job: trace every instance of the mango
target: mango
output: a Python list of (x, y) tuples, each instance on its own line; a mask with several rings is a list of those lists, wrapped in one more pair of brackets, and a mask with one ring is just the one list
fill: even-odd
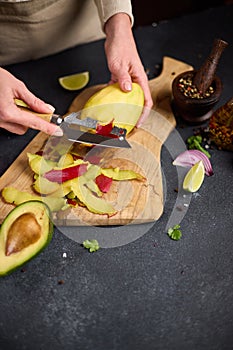
[(44, 157), (40, 155), (37, 154), (27, 153), (28, 161), (29, 161), (29, 165), (31, 169), (34, 173), (38, 175), (42, 175), (46, 172), (50, 171), (56, 164), (55, 162), (48, 160), (44, 159)]
[(116, 214), (117, 210), (108, 202), (101, 198), (95, 196), (92, 192), (86, 185), (86, 181), (84, 177), (80, 177), (73, 180), (73, 184), (72, 189), (74, 193), (77, 197), (87, 208), (90, 212), (97, 214), (107, 215), (110, 217)]
[(60, 185), (57, 183), (56, 182), (52, 182), (41, 176), (38, 176), (34, 182), (33, 184), (33, 188), (36, 192), (40, 194), (47, 195), (52, 193), (56, 191), (60, 188)]
[(27, 192), (19, 191), (18, 189), (11, 187), (5, 187), (2, 191), (2, 196), (4, 200), (8, 203), (13, 204), (17, 206), (23, 203), (34, 200), (40, 201), (46, 203), (52, 212), (55, 212), (60, 210), (64, 207), (66, 206), (66, 201), (64, 198), (60, 197), (55, 197), (49, 196), (43, 197), (31, 194)]
[(132, 84), (132, 90), (129, 92), (123, 92), (120, 88), (118, 83), (114, 83), (116, 84), (109, 85), (92, 95), (85, 104), (81, 114), (81, 119), (85, 119), (86, 117), (90, 117), (101, 122), (101, 123), (105, 124), (110, 123), (113, 119), (113, 125), (123, 128), (127, 129), (127, 134), (131, 132), (135, 126), (142, 113), (144, 104), (144, 94), (142, 89), (139, 84), (135, 83)]
[(120, 181), (129, 180), (134, 180), (145, 181), (145, 179), (142, 175), (131, 170), (127, 170), (121, 169), (118, 167), (114, 168), (102, 168), (101, 171), (102, 174), (113, 179), (114, 180)]
[(71, 165), (75, 162), (74, 161), (72, 154), (68, 153), (67, 153), (63, 155), (62, 155), (59, 160), (57, 165), (59, 168), (63, 168)]

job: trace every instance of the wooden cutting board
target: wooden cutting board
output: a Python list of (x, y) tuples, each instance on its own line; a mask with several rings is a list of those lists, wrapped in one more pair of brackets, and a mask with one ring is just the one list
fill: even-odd
[[(117, 214), (111, 217), (90, 213), (86, 208), (80, 207), (54, 214), (54, 221), (56, 225), (65, 226), (104, 225), (116, 225), (135, 224), (155, 221), (160, 217), (163, 211), (163, 190), (160, 157), (161, 148), (170, 133), (175, 128), (176, 122), (171, 108), (172, 92), (172, 82), (175, 77), (182, 72), (193, 69), (190, 65), (169, 57), (164, 57), (163, 62), (163, 68), (160, 76), (149, 81), (152, 97), (154, 102), (154, 106), (142, 127), (134, 130), (127, 138), (132, 148), (130, 149), (121, 149), (103, 148), (101, 155), (104, 160), (103, 166), (108, 167), (119, 167), (123, 169), (131, 169), (140, 173), (146, 178), (145, 182), (135, 180), (131, 181), (115, 182), (109, 193), (105, 195), (105, 199), (111, 202), (118, 211)], [(7, 186), (11, 186), (23, 191), (27, 191), (33, 194), (32, 187), (32, 172), (28, 166), (27, 153), (34, 153), (42, 149), (48, 140), (48, 136), (40, 132), (28, 145), (2, 176), (0, 179), (0, 191)], [(81, 110), (89, 97), (105, 85), (98, 85), (87, 88), (75, 98), (68, 111), (76, 111)], [(1, 198), (0, 205), (0, 223), (5, 217), (14, 206), (6, 203)]]

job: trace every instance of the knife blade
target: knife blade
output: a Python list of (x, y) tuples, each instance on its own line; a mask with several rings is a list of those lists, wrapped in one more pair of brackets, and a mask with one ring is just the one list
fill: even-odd
[(104, 147), (121, 148), (131, 148), (130, 144), (124, 139), (126, 138), (120, 138), (122, 137), (116, 138), (108, 137), (98, 134), (86, 132), (70, 127), (70, 125), (64, 122), (63, 122), (60, 126), (69, 141), (81, 143), (98, 146)]
[[(131, 148), (130, 144), (125, 140), (126, 133), (126, 129), (114, 126), (109, 135), (111, 136), (104, 136), (100, 134), (89, 132), (91, 130), (96, 131), (97, 124), (101, 122), (88, 117), (84, 119), (80, 119), (81, 111), (77, 112), (73, 112), (63, 117), (59, 115), (55, 114), (43, 114), (37, 113), (33, 111), (21, 100), (15, 99), (16, 105), (31, 112), (35, 114), (39, 117), (49, 122), (51, 122), (57, 125), (62, 129), (64, 134), (69, 141), (104, 147), (121, 148)], [(84, 127), (87, 131), (82, 131)]]
[[(91, 145), (95, 145), (103, 147), (122, 148), (131, 148), (130, 144), (126, 141), (125, 137), (126, 133), (126, 129), (120, 128), (114, 126), (110, 134), (114, 137), (110, 137), (95, 133), (88, 132), (88, 130), (96, 130), (96, 126), (100, 122), (88, 117), (82, 120), (78, 118), (81, 116), (81, 112), (72, 112), (63, 118), (59, 115), (53, 114), (51, 117), (50, 121), (57, 125), (61, 127), (68, 140), (75, 142), (83, 143)], [(86, 131), (81, 130), (79, 127), (88, 129)]]

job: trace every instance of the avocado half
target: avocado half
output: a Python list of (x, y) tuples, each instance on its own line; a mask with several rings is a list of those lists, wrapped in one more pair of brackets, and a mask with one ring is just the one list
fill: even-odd
[(4, 220), (0, 229), (0, 276), (4, 276), (9, 274), (30, 260), (38, 254), (48, 245), (52, 238), (53, 232), (53, 224), (51, 220), (51, 213), (49, 207), (44, 202), (33, 200), (21, 204), (13, 209)]

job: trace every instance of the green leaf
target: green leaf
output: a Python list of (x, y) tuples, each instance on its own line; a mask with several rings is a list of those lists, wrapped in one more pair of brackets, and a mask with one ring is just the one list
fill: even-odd
[(180, 229), (180, 225), (176, 224), (178, 225), (173, 226), (173, 227), (168, 229), (168, 232), (167, 232), (170, 238), (174, 240), (180, 240), (182, 236), (181, 230)]
[(85, 240), (83, 243), (83, 246), (87, 249), (89, 249), (89, 252), (94, 252), (98, 250), (99, 250), (100, 247), (98, 241), (94, 239), (92, 240), (87, 240), (89, 239)]
[(201, 151), (209, 158), (211, 157), (210, 153), (202, 147), (201, 143), (202, 141), (202, 136), (198, 135), (195, 135), (191, 136), (187, 139), (188, 149), (197, 149)]

